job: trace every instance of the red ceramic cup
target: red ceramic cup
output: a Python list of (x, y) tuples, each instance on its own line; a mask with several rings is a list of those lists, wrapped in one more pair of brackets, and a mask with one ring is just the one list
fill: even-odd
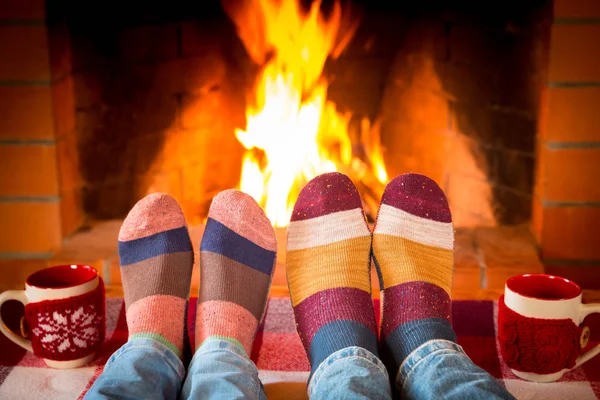
[(22, 302), (25, 306), (25, 321), (29, 329), (29, 340), (9, 330), (0, 318), (0, 331), (12, 341), (45, 360), (47, 365), (54, 368), (74, 368), (87, 364), (93, 360), (104, 338), (105, 328), (105, 304), (103, 283), (96, 270), (89, 266), (81, 265), (60, 265), (36, 271), (26, 279), (25, 290), (7, 291), (0, 294), (0, 307), (4, 301), (15, 300)]
[(513, 277), (506, 282), (504, 295), (500, 298), (498, 320), (498, 337), (503, 358), (514, 374), (523, 379), (538, 382), (552, 382), (558, 380), (569, 370), (587, 361), (600, 353), (600, 344), (584, 353), (583, 349), (587, 347), (590, 332), (588, 327), (580, 326), (587, 315), (600, 311), (600, 304), (582, 304), (582, 293), (580, 287), (570, 280), (556, 276), (541, 274), (526, 274)]

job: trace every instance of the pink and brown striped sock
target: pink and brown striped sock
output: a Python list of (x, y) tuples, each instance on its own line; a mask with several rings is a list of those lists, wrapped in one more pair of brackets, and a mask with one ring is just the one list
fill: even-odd
[(121, 271), (126, 309), (126, 316), (130, 339), (135, 338), (149, 338), (162, 343), (181, 358), (184, 338), (184, 322), (190, 286), (194, 255), (184, 215), (175, 199), (166, 194), (156, 193), (147, 196), (138, 202), (129, 213), (120, 230), (118, 240)]
[(451, 297), (454, 233), (448, 202), (441, 188), (430, 178), (417, 174), (406, 174), (397, 177), (388, 184), (383, 195), (373, 234), (373, 257), (377, 268), (381, 286), (382, 314), (380, 337), (381, 353), (393, 377), (409, 354), (427, 341), (440, 340), (457, 341), (451, 325)]
[(201, 276), (196, 319), (196, 349), (211, 339), (226, 340), (238, 346), (250, 355), (257, 327), (264, 315), (276, 259), (277, 244), (274, 231), (266, 215), (251, 196), (236, 190), (226, 190), (217, 195), (212, 202), (200, 248), (200, 262)]

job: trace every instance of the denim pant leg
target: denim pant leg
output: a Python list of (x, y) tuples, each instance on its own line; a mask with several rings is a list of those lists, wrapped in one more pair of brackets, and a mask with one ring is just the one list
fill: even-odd
[(182, 399), (266, 399), (264, 389), (259, 379), (256, 365), (251, 361), (246, 353), (238, 346), (226, 340), (214, 339), (208, 339), (196, 351), (188, 370), (188, 374), (185, 380), (181, 396)]
[(180, 393), (182, 381), (185, 376), (185, 369), (180, 359), (172, 351), (162, 344), (152, 339), (145, 338), (131, 339), (112, 355), (106, 365), (103, 372), (85, 395), (85, 399), (177, 399)]
[(308, 390), (309, 399), (391, 399), (391, 390), (389, 376), (383, 363), (372, 353), (362, 347), (348, 347), (332, 354), (317, 367), (309, 383)]
[(412, 352), (402, 364), (399, 369), (396, 382), (403, 398), (412, 399), (466, 399), (471, 400), (488, 399), (515, 399), (512, 395), (494, 378), (473, 363), (460, 346), (453, 342), (442, 340), (433, 340), (424, 344)]

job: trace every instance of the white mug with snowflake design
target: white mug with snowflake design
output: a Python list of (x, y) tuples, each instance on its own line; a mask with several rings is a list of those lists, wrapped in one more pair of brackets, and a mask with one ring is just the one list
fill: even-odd
[(40, 270), (30, 275), (25, 281), (25, 290), (7, 291), (0, 294), (0, 305), (9, 300), (17, 300), (24, 304), (25, 308), (24, 320), (28, 331), (27, 335), (28, 339), (10, 330), (0, 316), (0, 331), (16, 344), (44, 359), (48, 366), (61, 369), (77, 368), (92, 362), (104, 339), (105, 327), (105, 304), (103, 283), (96, 270), (89, 266), (81, 265), (61, 265)]

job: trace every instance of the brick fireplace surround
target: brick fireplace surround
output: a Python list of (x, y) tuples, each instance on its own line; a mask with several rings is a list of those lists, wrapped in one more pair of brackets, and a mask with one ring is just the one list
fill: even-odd
[[(335, 76), (329, 96), (341, 107), (370, 118), (381, 117), (382, 141), (387, 146), (386, 161), (391, 175), (413, 170), (433, 176), (447, 192), (457, 224), (457, 278), (477, 288), (501, 288), (505, 279), (514, 273), (547, 271), (570, 277), (587, 288), (600, 288), (600, 129), (600, 0), (555, 0), (540, 8), (537, 22), (521, 33), (519, 25), (503, 25), (503, 33), (518, 38), (497, 55), (462, 16), (444, 15), (443, 21), (424, 18), (404, 29), (403, 37), (414, 37), (390, 55), (371, 42), (369, 20), (357, 34), (342, 68), (330, 67)], [(244, 124), (244, 94), (238, 89), (250, 85), (255, 72), (230, 26), (199, 25), (193, 21), (139, 22), (121, 31), (117, 48), (102, 51), (123, 54), (118, 63), (99, 57), (80, 27), (68, 25), (64, 10), (69, 1), (8, 0), (0, 2), (0, 222), (0, 290), (20, 282), (29, 272), (47, 264), (85, 262), (96, 266), (111, 284), (119, 284), (115, 236), (122, 217), (135, 201), (150, 191), (166, 191), (178, 198), (192, 224), (197, 225), (216, 191), (237, 185), (242, 150), (231, 132)], [(511, 69), (521, 64), (502, 64), (508, 58), (531, 57), (525, 74), (500, 72), (488, 68), (490, 61)], [(384, 70), (383, 76), (356, 81), (349, 71)], [(447, 73), (456, 81), (473, 79), (469, 91), (448, 85)], [(434, 143), (440, 143), (426, 159), (415, 155)], [(222, 45), (232, 51), (219, 59), (210, 55)], [(378, 57), (361, 57), (364, 48), (373, 48)], [(398, 149), (406, 149), (408, 156), (394, 159)], [(472, 102), (487, 104), (475, 112)], [(210, 158), (214, 148), (219, 148), (219, 157)], [(123, 59), (136, 67), (123, 69)], [(362, 96), (345, 96), (349, 89)], [(192, 229), (195, 236), (201, 235), (201, 227)], [(191, 155), (186, 149), (200, 149)], [(402, 131), (404, 136), (388, 133)]]

